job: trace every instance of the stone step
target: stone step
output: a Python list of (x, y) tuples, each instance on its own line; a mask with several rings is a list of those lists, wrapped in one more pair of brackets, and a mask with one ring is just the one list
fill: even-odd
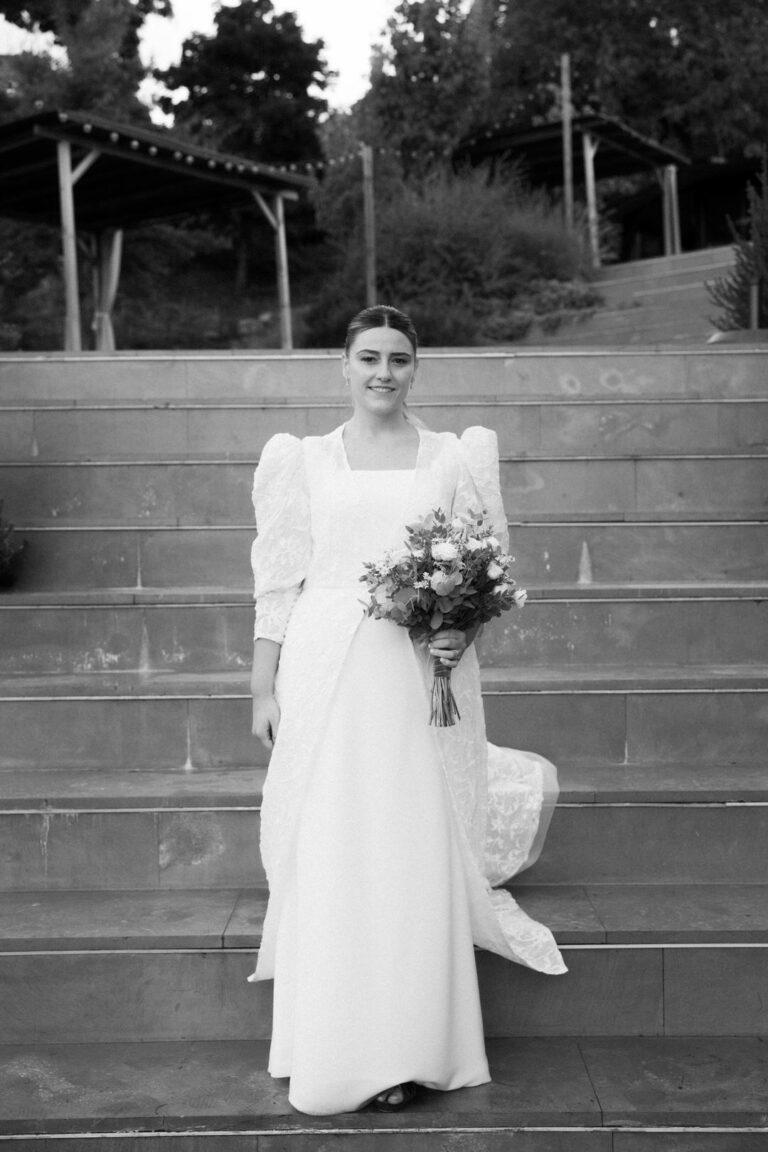
[[(525, 586), (573, 583), (579, 578), (586, 544), (594, 584), (725, 583), (764, 581), (768, 551), (768, 519), (722, 519), (710, 515), (702, 519), (614, 518), (517, 518), (510, 526), (512, 550), (517, 558), (518, 581)], [(28, 542), (18, 587), (22, 591), (107, 589), (142, 590), (177, 588), (242, 590), (251, 584), (250, 547), (256, 531), (253, 524), (245, 521), (236, 527), (153, 528), (138, 524), (121, 528), (75, 527), (24, 528), (19, 534)]]
[(40, 1147), (69, 1152), (245, 1152), (265, 1152), (401, 1152), (510, 1152), (738, 1152), (763, 1152), (766, 1142), (764, 1096), (767, 1045), (757, 1038), (550, 1038), (491, 1039), (487, 1046), (493, 1083), (446, 1094), (426, 1090), (407, 1110), (390, 1116), (370, 1110), (340, 1116), (315, 1118), (295, 1113), (287, 1101), (287, 1080), (272, 1080), (266, 1072), (267, 1042), (261, 1041), (7, 1045), (0, 1048), (0, 1076), (8, 1088), (0, 1102), (0, 1132), (11, 1137), (12, 1152), (38, 1152)]
[[(171, 894), (122, 894), (113, 899), (83, 891), (54, 901), (47, 893), (14, 894), (0, 901), (0, 926), (9, 925), (0, 971), (6, 994), (0, 1010), (3, 1044), (72, 1042), (267, 1039), (271, 1025), (271, 985), (247, 985), (257, 952), (264, 901), (263, 892), (181, 892)], [(768, 1032), (768, 934), (766, 890), (760, 886), (655, 886), (627, 888), (514, 889), (523, 906), (563, 935), (562, 948), (570, 973), (562, 980), (541, 975), (487, 953), (477, 953), (486, 1032), (490, 1036), (760, 1035)]]
[(709, 303), (710, 308), (714, 309), (706, 289), (706, 285), (727, 274), (735, 266), (732, 257), (728, 260), (709, 266), (700, 265), (681, 270), (664, 273), (638, 273), (620, 278), (606, 279), (601, 276), (594, 284), (606, 304), (622, 301), (641, 300), (647, 295), (654, 297), (667, 295), (672, 304), (677, 293), (682, 295), (697, 294)]
[[(8, 770), (0, 773), (0, 855), (3, 865), (0, 889), (26, 891), (223, 888), (264, 882), (258, 851), (259, 817), (263, 772), (252, 770), (199, 773), (117, 772), (112, 767), (102, 770)], [(563, 788), (545, 851), (535, 867), (521, 876), (520, 884), (740, 882), (768, 882), (768, 798), (763, 761), (745, 767), (636, 765), (580, 768), (567, 765), (561, 771)]]
[[(537, 589), (530, 589), (526, 611), (510, 613), (488, 624), (478, 644), (481, 665), (626, 664), (630, 655), (641, 664), (762, 663), (768, 650), (768, 585), (757, 585), (734, 592), (725, 586), (689, 596), (684, 589), (648, 589), (642, 597), (635, 588), (602, 593), (591, 585), (585, 598), (579, 586), (540, 598)], [(0, 598), (0, 674), (79, 673), (93, 671), (176, 671), (216, 672), (250, 667), (252, 651), (253, 598), (247, 591), (234, 595), (221, 591), (207, 599), (200, 597), (193, 603), (184, 597), (136, 595), (130, 604), (121, 593), (63, 598), (47, 603), (36, 594)]]
[[(235, 950), (259, 950), (266, 903), (266, 889), (156, 890), (3, 891), (0, 895), (0, 956), (53, 952), (61, 955), (129, 951), (145, 952)], [(768, 884), (668, 884), (603, 884), (556, 886), (517, 885), (512, 888), (520, 906), (549, 925), (560, 945), (642, 945), (650, 947), (681, 945), (768, 945)]]
[[(465, 398), (472, 396), (575, 397), (711, 396), (761, 396), (766, 350), (755, 347), (735, 350), (694, 346), (677, 349), (638, 348), (633, 350), (558, 348), (425, 349), (421, 351), (418, 383), (419, 395)], [(344, 393), (338, 351), (200, 353), (58, 354), (0, 354), (0, 402), (7, 404), (68, 400), (137, 399), (143, 402), (221, 398), (262, 401), (267, 398), (308, 397), (341, 399)]]
[[(483, 670), (485, 707), (490, 740), (503, 745), (535, 749), (556, 762), (595, 763), (753, 762), (761, 758), (768, 736), (768, 683), (765, 666), (631, 667), (573, 665), (566, 668), (491, 668)], [(186, 765), (194, 768), (239, 767), (261, 762), (257, 743), (250, 734), (250, 699), (245, 672), (197, 676), (174, 672), (143, 675), (104, 672), (72, 676), (10, 677), (0, 682), (0, 727), (4, 734), (0, 766), (8, 768), (99, 767), (176, 769)]]
[[(765, 517), (768, 512), (768, 464), (764, 455), (689, 456), (593, 458), (504, 458), (501, 463), (502, 496), (509, 516), (635, 514), (701, 518), (715, 510), (736, 519)], [(231, 526), (248, 523), (252, 518), (251, 495), (253, 464), (210, 461), (177, 463), (92, 464), (85, 461), (70, 465), (5, 465), (0, 470), (7, 513), (22, 528), (38, 526), (118, 526), (138, 523), (160, 527), (187, 526)]]
[[(114, 769), (105, 764), (94, 768), (48, 768), (4, 769), (0, 774), (0, 806), (3, 812), (57, 812), (141, 810), (258, 810), (265, 768), (198, 770)], [(756, 803), (766, 800), (766, 757), (749, 764), (710, 763), (615, 763), (575, 765), (567, 760), (559, 762), (560, 805)]]
[[(302, 436), (327, 433), (349, 418), (349, 405), (340, 400), (298, 399), (240, 403), (170, 401), (161, 407), (149, 403), (55, 404), (4, 407), (0, 436), (0, 461), (43, 462), (86, 460), (176, 460), (213, 457), (253, 461), (269, 437), (280, 431)], [(496, 430), (502, 454), (585, 453), (604, 455), (745, 451), (764, 448), (768, 442), (768, 399), (761, 395), (751, 399), (632, 399), (618, 395), (612, 399), (524, 400), (477, 396), (470, 400), (416, 401), (410, 407), (430, 428), (460, 433), (467, 427), (479, 424)]]
[(734, 264), (734, 250), (732, 245), (722, 245), (683, 253), (641, 259), (606, 265), (600, 269), (597, 279), (599, 283), (620, 281), (629, 278), (644, 276), (664, 277), (673, 274), (692, 270), (703, 271), (725, 264)]

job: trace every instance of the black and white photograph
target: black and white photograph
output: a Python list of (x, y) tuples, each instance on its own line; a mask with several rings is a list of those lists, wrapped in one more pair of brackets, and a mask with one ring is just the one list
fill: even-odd
[(0, 1152), (768, 1152), (768, 3), (764, 0), (0, 0)]

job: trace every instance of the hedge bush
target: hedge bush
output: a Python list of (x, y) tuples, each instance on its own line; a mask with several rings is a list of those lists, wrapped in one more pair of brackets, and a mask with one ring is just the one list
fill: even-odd
[[(528, 330), (520, 315), (533, 317), (559, 310), (591, 306), (597, 298), (588, 285), (589, 259), (579, 234), (569, 234), (563, 225), (561, 209), (543, 193), (527, 190), (516, 175), (492, 181), (480, 170), (455, 174), (435, 173), (418, 186), (392, 185), (376, 205), (378, 300), (404, 308), (413, 318), (422, 341), (428, 345), (473, 345), (518, 339)], [(308, 342), (321, 346), (339, 345), (348, 319), (364, 304), (361, 221), (357, 218), (346, 236), (334, 236), (340, 251), (339, 267), (308, 316)]]

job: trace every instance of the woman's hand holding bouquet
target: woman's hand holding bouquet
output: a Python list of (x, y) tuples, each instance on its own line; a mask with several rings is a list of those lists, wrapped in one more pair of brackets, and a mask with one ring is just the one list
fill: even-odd
[[(480, 625), (513, 606), (522, 607), (526, 599), (526, 591), (516, 588), (511, 573), (512, 557), (504, 553), (483, 513), (471, 511), (465, 515), (449, 516), (438, 508), (417, 523), (406, 527), (407, 537), (403, 548), (386, 554), (379, 563), (365, 563), (362, 578), (370, 594), (365, 613), (377, 619), (386, 619), (408, 628), (415, 641), (428, 642), (437, 633), (447, 630), (476, 631)], [(430, 723), (439, 726), (451, 726), (460, 717), (450, 685), (451, 667), (435, 659)]]

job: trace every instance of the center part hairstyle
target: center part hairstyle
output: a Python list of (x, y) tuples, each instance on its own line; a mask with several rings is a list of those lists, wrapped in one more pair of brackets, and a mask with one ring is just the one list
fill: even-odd
[(389, 327), (397, 330), (404, 334), (411, 344), (415, 356), (418, 350), (418, 337), (412, 321), (405, 313), (393, 307), (385, 305), (376, 305), (364, 309), (354, 316), (348, 325), (345, 343), (345, 351), (348, 355), (352, 345), (358, 335), (373, 328), (382, 327)]

